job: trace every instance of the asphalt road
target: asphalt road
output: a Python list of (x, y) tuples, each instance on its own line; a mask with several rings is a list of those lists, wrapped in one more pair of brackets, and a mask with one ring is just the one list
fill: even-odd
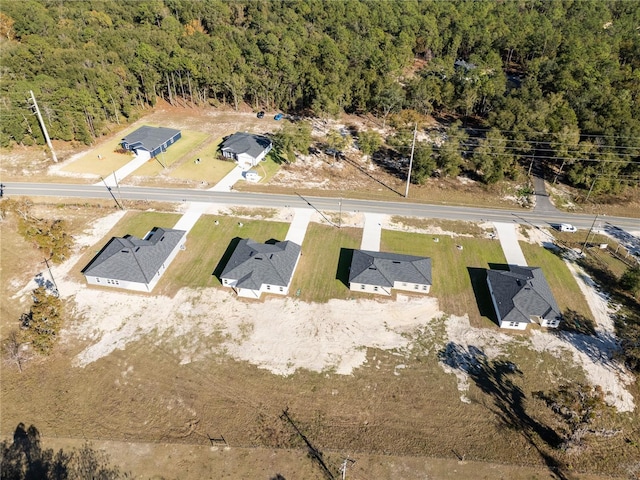
[(469, 221), (482, 221), (513, 222), (543, 227), (547, 227), (563, 223), (570, 223), (581, 229), (590, 229), (595, 222), (598, 229), (608, 224), (630, 232), (640, 232), (640, 219), (633, 218), (601, 216), (596, 220), (594, 215), (573, 214), (561, 212), (539, 212), (524, 210), (491, 209), (457, 206), (414, 203), (409, 199), (400, 198), (396, 201), (378, 201), (290, 195), (237, 192), (214, 192), (203, 190), (124, 186), (109, 189), (104, 186), (69, 184), (12, 183), (4, 184), (4, 196), (42, 196), (64, 198), (99, 198), (106, 199), (139, 200), (166, 202), (201, 202), (239, 206), (251, 206), (277, 208), (314, 208), (321, 211), (350, 212), (367, 212), (394, 215)]

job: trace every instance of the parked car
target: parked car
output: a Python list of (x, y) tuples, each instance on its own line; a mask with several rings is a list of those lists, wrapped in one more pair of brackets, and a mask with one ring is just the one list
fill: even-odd
[(274, 116), (274, 120), (278, 121), (282, 119), (283, 118), (283, 114), (281, 113), (279, 113)]
[(264, 111), (260, 111), (259, 113), (258, 111), (257, 118), (261, 119), (265, 116), (265, 112)]
[(566, 232), (575, 233), (577, 230), (578, 229), (574, 226), (570, 224), (561, 224), (558, 226), (558, 230), (562, 232)]

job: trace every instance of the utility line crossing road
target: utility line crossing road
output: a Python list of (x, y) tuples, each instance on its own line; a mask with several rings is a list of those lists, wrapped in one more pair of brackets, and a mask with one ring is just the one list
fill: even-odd
[[(570, 223), (581, 229), (591, 229), (595, 219), (594, 215), (573, 214), (561, 212), (555, 213), (536, 212), (525, 210), (494, 209), (459, 206), (412, 203), (410, 199), (398, 199), (394, 201), (383, 201), (292, 195), (239, 192), (217, 192), (202, 190), (128, 186), (111, 187), (92, 185), (33, 183), (12, 183), (4, 183), (4, 196), (40, 196), (64, 198), (90, 198), (128, 200), (140, 200), (181, 203), (188, 202), (200, 202), (238, 206), (251, 206), (277, 208), (313, 208), (320, 211), (340, 211), (345, 213), (362, 212), (416, 217), (471, 221), (512, 222), (543, 227), (547, 227), (561, 223)], [(640, 219), (620, 217), (599, 216), (598, 222), (607, 223), (632, 232), (640, 232)]]

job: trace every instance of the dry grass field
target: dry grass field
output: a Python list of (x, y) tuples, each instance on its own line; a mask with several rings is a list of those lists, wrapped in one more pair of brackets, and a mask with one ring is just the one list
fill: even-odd
[[(346, 455), (355, 460), (346, 478), (430, 478), (579, 479), (632, 478), (640, 472), (640, 420), (635, 413), (607, 414), (595, 425), (622, 431), (612, 438), (590, 440), (587, 450), (571, 454), (554, 448), (558, 426), (549, 411), (533, 393), (567, 380), (584, 381), (590, 379), (572, 351), (534, 350), (529, 345), (542, 332), (499, 333), (479, 285), (480, 270), (506, 261), (497, 241), (488, 238), (481, 225), (393, 218), (412, 231), (436, 228), (459, 236), (382, 229), (381, 250), (433, 257), (435, 282), (431, 294), (443, 315), (417, 320), (401, 332), (405, 342), (396, 348), (360, 346), (365, 359), (348, 374), (301, 368), (282, 376), (230, 354), (236, 346), (250, 342), (258, 323), (276, 324), (279, 318), (269, 299), (244, 303), (222, 292), (216, 275), (234, 238), (283, 239), (289, 224), (271, 212), (240, 210), (202, 217), (191, 231), (186, 251), (180, 253), (152, 295), (133, 296), (146, 303), (151, 320), (134, 311), (116, 328), (110, 353), (80, 365), (77, 358), (107, 336), (97, 325), (107, 319), (86, 317), (73, 297), (66, 299), (67, 315), (61, 339), (50, 358), (33, 358), (22, 373), (4, 364), (2, 370), (0, 435), (8, 439), (19, 422), (36, 425), (46, 446), (69, 449), (84, 438), (105, 449), (122, 469), (134, 472), (136, 478), (306, 478), (338, 478)], [(347, 289), (349, 251), (360, 246), (362, 230), (348, 225), (339, 229), (311, 222), (286, 307), (313, 312), (320, 323), (329, 315), (325, 302), (334, 299), (388, 312), (390, 318), (404, 315), (398, 298), (375, 299)], [(211, 135), (213, 141), (196, 141), (192, 151), (182, 152), (168, 171), (130, 179), (140, 185), (198, 185), (217, 181), (231, 164), (217, 161), (196, 165), (193, 158), (209, 159), (221, 137), (239, 130), (265, 133), (280, 125), (271, 119), (258, 120), (251, 111), (186, 111), (165, 105), (134, 125), (155, 124)], [(272, 181), (256, 185), (240, 184), (238, 189), (308, 193), (385, 199), (398, 198), (404, 182), (381, 170), (369, 172), (350, 163), (331, 166), (327, 159), (304, 160), (285, 166), (264, 162)], [(0, 221), (1, 320), (3, 338), (28, 308), (28, 281), (43, 269), (41, 255), (17, 234), (14, 219)], [(424, 186), (411, 186), (410, 198), (421, 201), (511, 207), (517, 184), (486, 188), (476, 183), (434, 179)], [(83, 284), (80, 270), (111, 236), (128, 233), (142, 236), (153, 226), (173, 227), (179, 215), (168, 208), (131, 204), (131, 211), (89, 247), (80, 251), (65, 281)], [(586, 317), (592, 313), (563, 262), (550, 252), (522, 243), (529, 264), (543, 266), (562, 309), (573, 309)], [(92, 223), (114, 211), (106, 202), (71, 206), (61, 202), (35, 206), (40, 215), (69, 220), (71, 234), (81, 237)], [(46, 173), (50, 165), (41, 153), (28, 167), (20, 164), (20, 152), (12, 152), (1, 167), (2, 181), (19, 180), (27, 169), (33, 180), (70, 181), (70, 177)], [(84, 290), (113, 311), (105, 316), (121, 316), (129, 300), (103, 288)], [(250, 318), (219, 318), (228, 305), (237, 302), (254, 312)], [(311, 339), (320, 348), (346, 333), (338, 329)], [(278, 337), (272, 354), (294, 341), (296, 331)], [(235, 333), (219, 325), (208, 329), (207, 319), (241, 325)], [(625, 386), (636, 403), (640, 400), (638, 383)], [(222, 436), (229, 445), (212, 447), (209, 438)], [(351, 325), (353, 307), (345, 310), (342, 324)], [(100, 147), (108, 150), (124, 131), (120, 131)], [(474, 350), (477, 367), (464, 366)], [(460, 359), (445, 355), (448, 349), (457, 349)], [(315, 461), (304, 438), (316, 449)], [(517, 366), (506, 373), (504, 364)], [(96, 150), (85, 153), (92, 161)], [(210, 295), (219, 303), (206, 303)]]

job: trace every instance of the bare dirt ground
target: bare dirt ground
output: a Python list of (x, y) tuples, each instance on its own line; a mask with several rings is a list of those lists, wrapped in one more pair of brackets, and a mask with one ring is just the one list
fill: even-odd
[[(1, 434), (9, 436), (17, 422), (32, 419), (47, 437), (85, 437), (99, 440), (130, 441), (144, 450), (143, 443), (162, 444), (207, 444), (206, 435), (225, 434), (233, 447), (305, 447), (277, 417), (286, 406), (300, 415), (301, 426), (332, 454), (328, 455), (337, 466), (341, 455), (362, 453), (360, 478), (422, 478), (427, 469), (400, 455), (451, 457), (453, 450), (470, 459), (529, 465), (540, 477), (527, 470), (521, 478), (549, 478), (544, 462), (518, 432), (509, 430), (487, 411), (490, 400), (472, 378), (474, 362), (507, 358), (524, 369), (540, 369), (540, 389), (548, 379), (563, 380), (559, 367), (582, 376), (607, 391), (607, 401), (620, 412), (633, 414), (637, 390), (633, 377), (609, 357), (616, 344), (612, 335), (611, 308), (583, 272), (574, 269), (598, 326), (598, 336), (591, 338), (565, 334), (560, 336), (538, 330), (522, 336), (470, 327), (468, 319), (443, 313), (434, 298), (398, 295), (397, 300), (334, 300), (324, 304), (305, 303), (292, 298), (247, 302), (236, 299), (230, 291), (215, 289), (182, 289), (174, 297), (138, 295), (116, 291), (87, 289), (72, 276), (81, 252), (94, 246), (122, 216), (118, 212), (86, 219), (85, 227), (77, 226), (77, 255), (52, 271), (71, 312), (54, 358), (34, 361), (25, 374), (3, 370)], [(309, 157), (281, 170), (272, 183), (286, 189), (293, 185), (351, 191), (376, 185), (382, 197), (403, 184), (367, 164), (331, 163), (326, 156)], [(247, 110), (240, 121), (236, 113), (194, 116), (165, 106), (154, 113), (168, 126), (228, 134), (237, 129), (259, 131), (266, 125)], [(616, 439), (609, 447), (599, 446), (598, 455), (606, 456), (610, 448), (624, 452), (612, 463), (597, 456), (566, 459), (578, 470), (604, 471), (621, 476), (634, 465), (622, 439)], [(13, 305), (26, 305), (33, 283), (24, 281), (40, 271), (31, 265), (23, 272), (3, 270), (7, 299)], [(203, 471), (186, 467), (192, 452), (173, 452), (185, 470), (166, 474), (173, 478), (201, 478)], [(519, 475), (489, 464), (477, 464), (473, 472), (487, 471), (474, 478), (495, 478), (490, 472), (500, 472), (498, 478), (515, 478)], [(232, 463), (251, 456), (252, 449), (219, 460), (230, 478), (238, 478)], [(35, 171), (44, 175), (49, 167), (44, 159), (21, 171), (16, 157), (13, 174)], [(302, 464), (285, 478), (314, 478), (307, 468), (310, 460), (302, 458)], [(482, 187), (456, 179), (471, 200)], [(136, 473), (146, 477), (164, 472), (151, 466)], [(443, 468), (431, 478), (462, 478), (457, 476)], [(132, 466), (149, 452), (128, 460), (123, 452), (118, 459)], [(207, 448), (196, 457), (203, 463), (212, 455)], [(525, 236), (531, 242), (545, 242), (532, 231)], [(554, 370), (550, 373), (539, 365), (543, 357)], [(397, 465), (397, 469), (381, 470), (375, 465)], [(399, 228), (389, 218), (383, 228)], [(387, 457), (363, 457), (375, 453), (387, 453)], [(538, 355), (534, 366), (523, 362)], [(326, 172), (315, 184), (317, 172)], [(445, 232), (415, 229), (429, 234)], [(455, 470), (456, 459), (446, 464)]]

